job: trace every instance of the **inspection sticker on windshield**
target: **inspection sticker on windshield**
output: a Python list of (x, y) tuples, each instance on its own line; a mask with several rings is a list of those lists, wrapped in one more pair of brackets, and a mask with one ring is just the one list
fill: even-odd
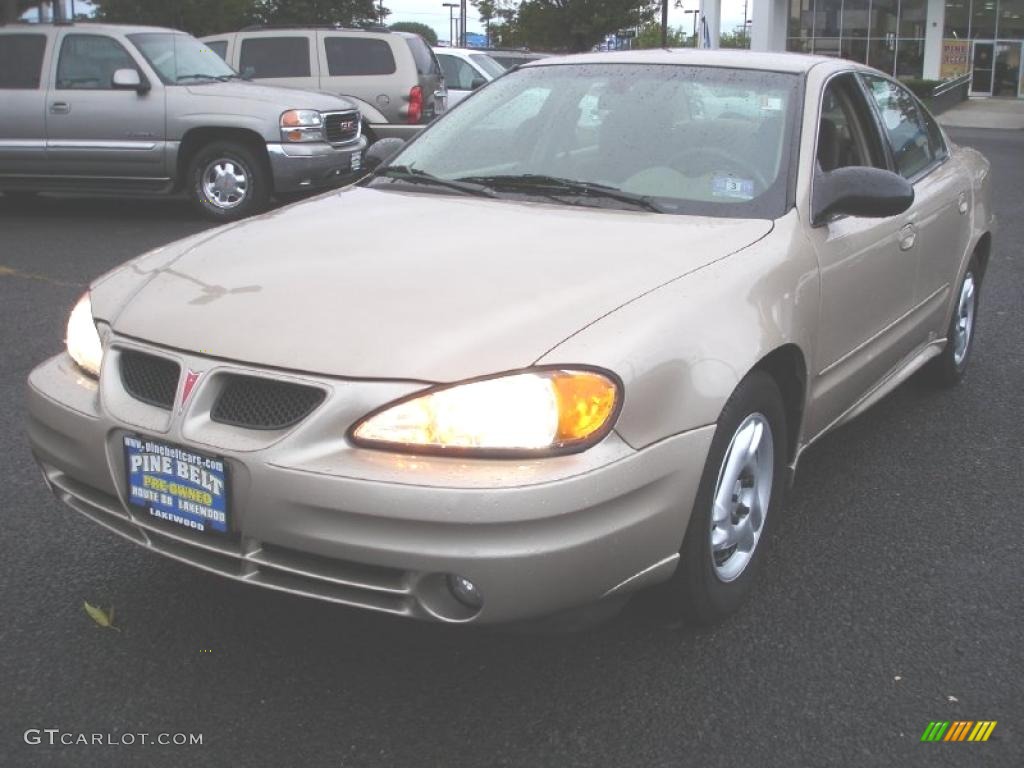
[(760, 96), (760, 109), (764, 111), (777, 112), (783, 110), (783, 101), (782, 97)]
[(716, 197), (722, 197), (740, 200), (751, 200), (754, 196), (754, 183), (752, 180), (742, 179), (729, 175), (715, 175), (712, 180), (712, 194)]
[(175, 446), (127, 434), (123, 439), (128, 489), (128, 499), (131, 504), (146, 508), (150, 516), (200, 532), (211, 530), (223, 533), (228, 532), (227, 475), (223, 459), (201, 455)]

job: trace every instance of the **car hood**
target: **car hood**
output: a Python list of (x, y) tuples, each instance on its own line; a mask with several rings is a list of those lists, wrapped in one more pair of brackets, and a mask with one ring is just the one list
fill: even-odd
[(348, 377), (451, 381), (528, 366), (572, 334), (640, 295), (749, 245), (771, 231), (771, 221), (706, 218), (356, 188), (350, 188), (194, 237), (131, 262), (92, 289), (96, 317), (111, 323), (115, 332), (162, 345), (255, 364)]
[(210, 82), (186, 86), (189, 94), (195, 97), (205, 97), (213, 99), (236, 99), (248, 102), (255, 101), (279, 106), (282, 112), (289, 109), (313, 109), (321, 111), (349, 109), (356, 108), (353, 103), (344, 99), (317, 91), (286, 87), (255, 84), (247, 81), (232, 80), (225, 82)]

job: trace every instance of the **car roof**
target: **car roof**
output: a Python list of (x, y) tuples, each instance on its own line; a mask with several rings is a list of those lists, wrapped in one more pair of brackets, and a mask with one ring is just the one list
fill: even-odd
[(524, 64), (522, 68), (569, 64), (623, 63), (644, 64), (669, 64), (722, 67), (780, 72), (803, 73), (820, 64), (843, 65), (867, 69), (854, 63), (827, 57), (793, 53), (771, 52), (753, 52), (742, 49), (710, 49), (678, 48), (674, 49), (652, 49), (578, 54), (545, 58)]
[(117, 32), (125, 34), (148, 32), (172, 33), (186, 35), (187, 33), (176, 29), (153, 26), (97, 23), (89, 21), (81, 22), (37, 22), (0, 24), (0, 31), (13, 30), (21, 32), (35, 30), (49, 30), (64, 29), (88, 32)]

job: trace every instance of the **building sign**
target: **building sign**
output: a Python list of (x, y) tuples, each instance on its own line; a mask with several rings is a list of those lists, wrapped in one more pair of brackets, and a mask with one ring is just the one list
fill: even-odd
[(965, 74), (969, 71), (970, 41), (954, 39), (947, 39), (943, 41), (940, 71), (940, 79), (954, 78)]

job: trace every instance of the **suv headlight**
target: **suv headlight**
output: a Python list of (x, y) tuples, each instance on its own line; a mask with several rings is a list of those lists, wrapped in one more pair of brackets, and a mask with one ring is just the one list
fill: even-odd
[(68, 353), (78, 366), (93, 377), (98, 376), (103, 354), (102, 343), (92, 315), (90, 294), (86, 292), (78, 301), (72, 311), (68, 322), (65, 342)]
[(352, 428), (351, 439), (360, 446), (407, 452), (444, 454), (517, 455), (567, 453), (581, 451), (600, 441), (610, 431), (622, 402), (621, 384), (612, 373), (568, 367), (535, 369), (454, 385), (443, 386), (397, 401), (371, 414)]
[(280, 120), (281, 135), (284, 142), (319, 142), (324, 141), (323, 126), (323, 118), (317, 110), (302, 110), (290, 110), (283, 113)]

